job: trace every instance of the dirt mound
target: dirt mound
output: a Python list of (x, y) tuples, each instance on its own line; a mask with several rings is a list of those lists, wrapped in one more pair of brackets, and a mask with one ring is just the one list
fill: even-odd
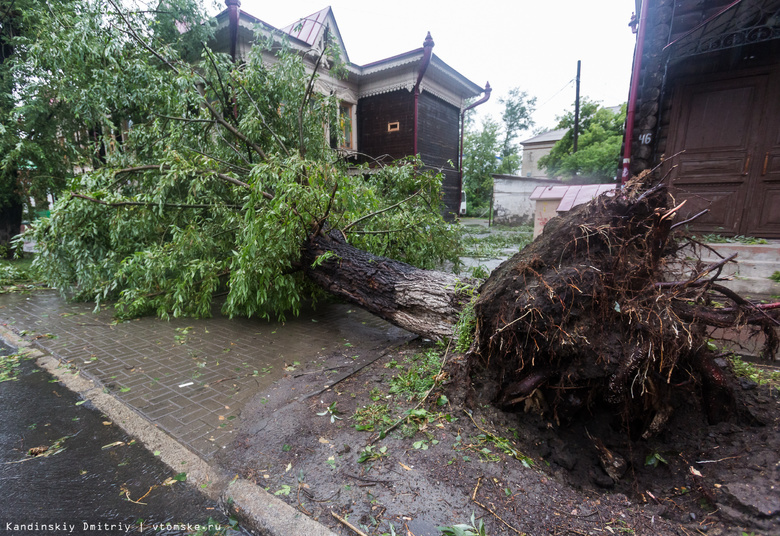
[[(482, 378), (475, 378), (476, 393), (471, 411), (455, 405), (438, 389), (421, 405), (392, 387), (394, 374), (432, 348), (418, 340), (409, 346), (388, 350), (356, 347), (321, 359), (304, 370), (291, 372), (264, 398), (257, 398), (243, 411), (237, 440), (218, 457), (221, 464), (256, 483), (341, 534), (356, 534), (332, 513), (367, 534), (391, 534), (390, 523), (397, 534), (439, 535), (436, 527), (468, 522), (472, 513), (485, 522), (488, 535), (547, 534), (644, 534), (648, 535), (733, 534), (743, 530), (765, 535), (780, 533), (778, 478), (778, 392), (746, 383), (739, 394), (765, 422), (708, 424), (694, 396), (681, 396), (669, 402), (676, 408), (663, 432), (651, 439), (635, 438), (620, 415), (606, 405), (563, 426), (533, 411), (528, 413), (504, 412), (488, 404), (490, 392), (480, 389)], [(625, 461), (623, 476), (614, 480), (605, 469), (598, 445)], [(415, 410), (385, 438), (372, 443), (380, 427), (386, 427), (406, 410)]]

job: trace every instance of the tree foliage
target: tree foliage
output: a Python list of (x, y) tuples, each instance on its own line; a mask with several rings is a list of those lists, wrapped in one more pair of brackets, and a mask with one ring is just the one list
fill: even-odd
[[(340, 229), (354, 246), (427, 268), (456, 254), (454, 230), (439, 217), (441, 177), (417, 173), (415, 160), (356, 174), (330, 148), (328, 130), (337, 127), (338, 102), (334, 97), (315, 94), (311, 62), (292, 49), (280, 35), (259, 40), (240, 65), (204, 46), (209, 28), (205, 17), (192, 2), (167, 0), (170, 22), (186, 20), (195, 32), (178, 39), (157, 13), (129, 12), (117, 4), (79, 0), (81, 8), (70, 23), (50, 25), (56, 32), (47, 38), (69, 44), (66, 51), (41, 43), (31, 49), (27, 67), (46, 66), (39, 84), (51, 93), (52, 102), (68, 102), (86, 124), (101, 124), (101, 156), (92, 160), (91, 171), (75, 176), (50, 217), (37, 222), (32, 233), (41, 251), (36, 261), (53, 285), (81, 300), (117, 300), (120, 315), (210, 315), (214, 294), (226, 294), (223, 309), (227, 314), (271, 316), (297, 311), (303, 301), (318, 292), (302, 275), (301, 246), (309, 236)], [(320, 54), (335, 73), (339, 59), (329, 47)], [(200, 50), (197, 62), (188, 62), (196, 49)], [(314, 67), (327, 68), (316, 58)]]
[(469, 214), (482, 214), (488, 206), (492, 190), (492, 174), (496, 174), (500, 163), (497, 153), (499, 144), (500, 126), (494, 119), (488, 117), (482, 120), (481, 129), (469, 129), (464, 138), (463, 174), (464, 178), (463, 182), (467, 200), (467, 209)]
[(517, 139), (522, 132), (532, 127), (534, 123), (531, 117), (537, 99), (528, 97), (527, 93), (517, 88), (512, 88), (505, 97), (500, 98), (498, 102), (502, 105), (501, 124), (488, 116), (482, 120), (480, 127), (475, 127), (470, 121), (467, 125), (467, 131), (464, 137), (464, 158), (463, 165), (464, 189), (467, 195), (468, 208), (469, 214), (479, 214), (484, 212), (489, 206), (493, 183), (492, 174), (515, 174), (520, 170), (521, 159)]
[(584, 98), (581, 102), (580, 111), (580, 124), (577, 153), (573, 152), (573, 138), (574, 112), (570, 111), (559, 118), (557, 129), (566, 128), (570, 130), (557, 142), (549, 154), (539, 159), (539, 166), (545, 168), (550, 176), (561, 176), (564, 180), (582, 182), (611, 182), (615, 178), (620, 160), (620, 152), (623, 136), (626, 111), (625, 105), (621, 106), (620, 113), (615, 113), (611, 109), (602, 107), (597, 103)]

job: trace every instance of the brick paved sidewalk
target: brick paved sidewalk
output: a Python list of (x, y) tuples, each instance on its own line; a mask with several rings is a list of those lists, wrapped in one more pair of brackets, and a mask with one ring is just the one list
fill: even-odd
[(52, 291), (37, 291), (32, 293), (0, 295), (0, 323), (34, 341), (40, 348), (96, 380), (113, 395), (207, 460), (231, 441), (237, 418), (247, 402), (257, 396), (294, 367), (297, 371), (321, 357), (341, 350), (347, 358), (365, 349), (393, 345), (409, 338), (410, 334), (356, 308), (339, 304), (327, 304), (284, 323), (252, 319), (230, 319), (220, 316), (209, 319), (174, 319), (170, 321), (148, 318), (116, 323), (108, 309), (94, 315), (92, 304), (68, 303)]

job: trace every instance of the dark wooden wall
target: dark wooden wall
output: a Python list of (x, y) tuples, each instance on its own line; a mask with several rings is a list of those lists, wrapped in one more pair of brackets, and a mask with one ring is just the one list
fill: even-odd
[(428, 93), (423, 92), (419, 97), (418, 108), (418, 151), (423, 161), (428, 167), (432, 167), (437, 170), (441, 169), (444, 175), (443, 188), (443, 212), (446, 217), (448, 213), (457, 214), (460, 202), (460, 195), (457, 170), (459, 151), (459, 109)]
[[(395, 159), (401, 158), (413, 154), (414, 114), (414, 95), (407, 90), (403, 89), (393, 92), (359, 99), (357, 111), (358, 135), (358, 150), (372, 157), (377, 158), (386, 154)], [(400, 129), (395, 132), (388, 132), (388, 123), (398, 122)]]
[(663, 169), (677, 201), (686, 200), (686, 206), (678, 213), (683, 219), (706, 209), (710, 211), (689, 226), (695, 232), (731, 235), (742, 234), (766, 238), (780, 238), (780, 170), (780, 136), (780, 51), (780, 40), (753, 43), (699, 54), (683, 55), (693, 51), (686, 42), (663, 49), (668, 43), (672, 43), (728, 5), (728, 0), (655, 0), (650, 3), (643, 54), (633, 140), (631, 171), (635, 174), (658, 164), (666, 156)]
[[(778, 41), (762, 43), (749, 49), (745, 47), (698, 55), (678, 60), (669, 57), (662, 49), (727, 6), (733, 0), (649, 0), (650, 2), (643, 54), (632, 146), (631, 172), (635, 174), (655, 166), (666, 153), (672, 102), (678, 81), (689, 76), (749, 68), (775, 61), (778, 53)], [(639, 141), (644, 136), (647, 140), (648, 134), (651, 143), (643, 143)]]
[[(408, 90), (402, 89), (397, 91), (359, 99), (357, 113), (358, 135), (358, 151), (375, 158), (388, 154), (393, 160), (414, 154), (414, 94)], [(457, 170), (449, 164), (449, 160), (457, 167), (459, 152), (459, 109), (428, 93), (423, 92), (418, 98), (418, 151), (427, 168), (444, 171), (442, 213), (447, 217), (457, 213), (460, 202), (459, 180)], [(388, 132), (388, 123), (398, 122), (400, 129), (395, 132)]]

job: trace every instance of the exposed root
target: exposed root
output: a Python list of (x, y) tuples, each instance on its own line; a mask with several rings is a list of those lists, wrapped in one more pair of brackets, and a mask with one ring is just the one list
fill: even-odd
[(601, 400), (620, 409), (626, 421), (644, 423), (642, 433), (646, 438), (659, 432), (672, 413), (667, 401), (671, 390), (697, 383), (711, 423), (734, 416), (735, 402), (724, 371), (715, 365), (707, 348), (706, 327), (738, 328), (752, 324), (765, 333), (765, 352), (772, 356), (778, 349), (780, 306), (754, 304), (719, 284), (722, 269), (733, 257), (705, 265), (680, 253), (691, 244), (673, 222), (679, 209), (662, 183), (647, 189), (648, 176), (633, 180), (622, 191), (605, 195), (549, 222), (539, 238), (492, 273), (474, 306), (479, 326), (471, 365), (480, 364), (498, 386), (493, 400), (501, 407), (519, 409), (521, 403), (538, 390), (543, 393), (556, 418), (569, 418), (585, 405)]

